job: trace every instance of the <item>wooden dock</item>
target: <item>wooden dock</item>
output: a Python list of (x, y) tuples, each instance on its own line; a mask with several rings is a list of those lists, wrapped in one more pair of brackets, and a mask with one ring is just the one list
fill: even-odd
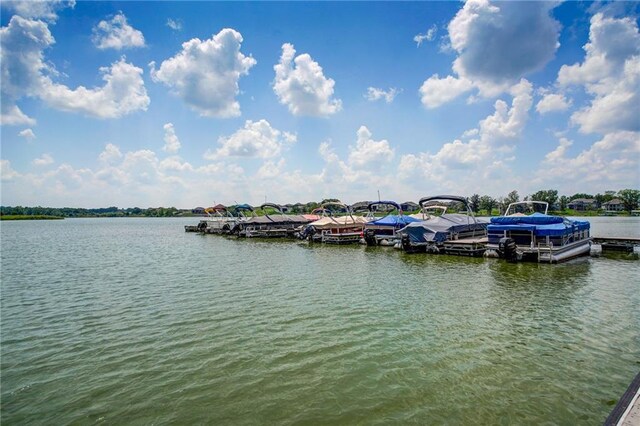
[(601, 246), (603, 252), (606, 251), (631, 252), (637, 251), (640, 252), (640, 238), (630, 237), (592, 237), (592, 244)]

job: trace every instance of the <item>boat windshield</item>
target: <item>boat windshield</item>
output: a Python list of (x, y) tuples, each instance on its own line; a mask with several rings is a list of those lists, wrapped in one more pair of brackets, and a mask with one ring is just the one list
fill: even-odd
[(525, 201), (521, 202), (511, 203), (508, 207), (505, 213), (505, 216), (518, 215), (530, 215), (534, 213), (538, 213), (547, 214), (548, 208), (548, 203), (539, 201)]

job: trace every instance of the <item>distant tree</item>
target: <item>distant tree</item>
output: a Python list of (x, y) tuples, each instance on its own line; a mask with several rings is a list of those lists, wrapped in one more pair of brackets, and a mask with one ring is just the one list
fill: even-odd
[(480, 204), (480, 196), (477, 194), (473, 194), (469, 199), (469, 203), (471, 210), (475, 213), (479, 212)]
[(490, 196), (486, 195), (485, 195), (480, 198), (480, 208), (487, 211), (487, 214), (491, 215), (492, 213), (493, 208), (497, 205), (497, 200), (496, 200)]
[(633, 210), (637, 208), (640, 201), (640, 190), (629, 189), (619, 190), (617, 197), (623, 202), (625, 210), (629, 211)]
[(514, 190), (510, 192), (504, 200), (505, 203), (507, 203), (507, 205), (513, 203), (518, 202), (520, 201), (518, 192), (515, 190)]
[(595, 197), (591, 194), (581, 193), (576, 193), (570, 197), (570, 200), (573, 200), (581, 198), (588, 199), (592, 199)]
[(569, 197), (568, 197), (564, 195), (562, 196), (560, 196), (559, 200), (560, 210), (566, 210), (569, 202)]
[(531, 200), (536, 201), (540, 201), (547, 202), (550, 208), (555, 205), (558, 200), (558, 190), (541, 190), (531, 195)]

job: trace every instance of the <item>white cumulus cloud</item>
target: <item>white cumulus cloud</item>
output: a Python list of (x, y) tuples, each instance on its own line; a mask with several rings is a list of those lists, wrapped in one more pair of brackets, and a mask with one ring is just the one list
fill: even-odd
[(589, 41), (584, 47), (586, 53), (583, 63), (562, 66), (558, 74), (558, 84), (562, 87), (575, 85), (583, 87), (591, 97), (591, 102), (574, 113), (571, 118), (572, 122), (578, 125), (583, 133), (599, 133), (603, 134), (620, 131), (640, 131), (640, 115), (637, 110), (640, 103), (640, 35), (636, 21), (630, 18), (611, 18), (599, 13), (591, 17)]
[(164, 139), (165, 144), (162, 149), (166, 152), (172, 153), (176, 153), (180, 149), (181, 145), (179, 140), (175, 132), (174, 127), (172, 123), (166, 123), (163, 127), (165, 132)]
[(100, 49), (113, 49), (120, 50), (124, 48), (145, 47), (145, 40), (141, 31), (135, 29), (128, 23), (125, 15), (121, 11), (109, 21), (104, 20), (99, 22), (97, 26), (93, 28), (93, 36), (92, 38), (94, 45)]
[(68, 7), (73, 9), (75, 6), (75, 0), (64, 1), (60, 0), (33, 0), (29, 1), (7, 1), (2, 3), (2, 7), (13, 11), (22, 17), (30, 19), (43, 19), (49, 21), (54, 21), (58, 19), (57, 11)]
[(545, 114), (550, 112), (559, 111), (565, 111), (571, 106), (571, 102), (561, 93), (546, 93), (536, 106), (536, 111), (541, 114)]
[(140, 110), (145, 110), (150, 102), (145, 89), (141, 69), (129, 63), (123, 58), (107, 67), (100, 68), (105, 84), (101, 87), (89, 89), (82, 86), (73, 89), (51, 80), (58, 73), (44, 61), (44, 50), (55, 43), (47, 24), (41, 21), (28, 20), (14, 14), (7, 26), (0, 29), (0, 36), (2, 44), (1, 57), (2, 124), (16, 125), (20, 124), (33, 125), (35, 121), (22, 112), (17, 105), (18, 100), (26, 97), (39, 98), (54, 108), (66, 111), (77, 112), (100, 118), (116, 118)]
[[(400, 160), (398, 173), (408, 184), (415, 179), (432, 181), (442, 189), (465, 193), (471, 192), (482, 192), (481, 182), (491, 179), (503, 179), (511, 173), (507, 165), (512, 159), (511, 154), (528, 120), (528, 114), (533, 102), (532, 94), (533, 90), (531, 83), (523, 78), (519, 83), (512, 86), (509, 91), (512, 97), (511, 105), (500, 99), (494, 103), (494, 113), (479, 122), (478, 128), (465, 131), (462, 137), (471, 139), (466, 143), (459, 139), (443, 144), (435, 154), (428, 152), (403, 155)], [(451, 173), (462, 170), (464, 174), (456, 174), (456, 179), (451, 179)]]
[(18, 133), (19, 136), (24, 138), (28, 140), (31, 140), (36, 138), (36, 136), (32, 129), (28, 128), (23, 130)]
[(356, 145), (351, 147), (348, 159), (349, 165), (356, 167), (363, 167), (382, 164), (391, 161), (394, 156), (394, 151), (390, 146), (387, 140), (376, 141), (372, 139), (372, 134), (366, 126), (361, 126), (357, 132), (357, 136)]
[(275, 74), (275, 79), (273, 83), (273, 89), (282, 104), (287, 105), (291, 113), (295, 115), (318, 116), (329, 116), (341, 110), (341, 100), (333, 98), (335, 83), (333, 79), (325, 77), (322, 67), (307, 53), (295, 56), (296, 52), (292, 44), (286, 43), (282, 45), (282, 54), (279, 63), (274, 66)]
[(54, 160), (50, 154), (49, 154), (44, 153), (41, 157), (34, 159), (32, 163), (37, 166), (45, 166), (54, 163)]
[(391, 103), (395, 98), (402, 90), (399, 90), (395, 88), (390, 88), (386, 91), (382, 89), (373, 87), (368, 87), (367, 92), (364, 96), (367, 100), (372, 102), (377, 100), (384, 99), (386, 103)]
[(281, 131), (273, 128), (267, 120), (263, 119), (255, 122), (250, 120), (246, 121), (244, 127), (238, 130), (229, 137), (220, 137), (217, 142), (221, 147), (214, 151), (207, 151), (205, 158), (213, 160), (223, 157), (244, 157), (261, 158), (266, 159), (278, 156), (290, 145), (296, 142), (296, 136), (290, 133)]
[(506, 91), (524, 76), (540, 69), (552, 59), (559, 45), (560, 24), (549, 13), (556, 3), (542, 2), (499, 2), (493, 3), (487, 0), (468, 0), (448, 25), (448, 35), (450, 48), (458, 54), (451, 67), (456, 76), (450, 75), (441, 80), (436, 74), (424, 82), (420, 90), (424, 105), (429, 108), (437, 107), (474, 88), (478, 89), (481, 96), (494, 97)]
[(225, 28), (210, 39), (204, 41), (195, 38), (182, 44), (182, 50), (174, 56), (162, 62), (159, 68), (155, 69), (155, 63), (151, 63), (151, 74), (154, 81), (163, 83), (171, 88), (172, 93), (178, 96), (189, 106), (203, 116), (224, 118), (239, 116), (241, 112), (239, 102), (235, 99), (239, 92), (239, 80), (242, 75), (246, 75), (257, 62), (254, 58), (244, 55), (240, 50), (243, 39), (241, 34), (233, 29)]

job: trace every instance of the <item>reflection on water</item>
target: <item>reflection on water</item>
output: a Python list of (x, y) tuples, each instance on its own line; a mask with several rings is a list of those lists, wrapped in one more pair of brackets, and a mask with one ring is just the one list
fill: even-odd
[(355, 246), (337, 247), (294, 241), (242, 240), (182, 233), (183, 219), (109, 219), (1, 224), (1, 314), (2, 422), (39, 424), (111, 422), (154, 423), (481, 423), (601, 423), (636, 372), (640, 355), (640, 262), (619, 257), (583, 258), (563, 264), (508, 263), (493, 259), (408, 254), (388, 248)]

